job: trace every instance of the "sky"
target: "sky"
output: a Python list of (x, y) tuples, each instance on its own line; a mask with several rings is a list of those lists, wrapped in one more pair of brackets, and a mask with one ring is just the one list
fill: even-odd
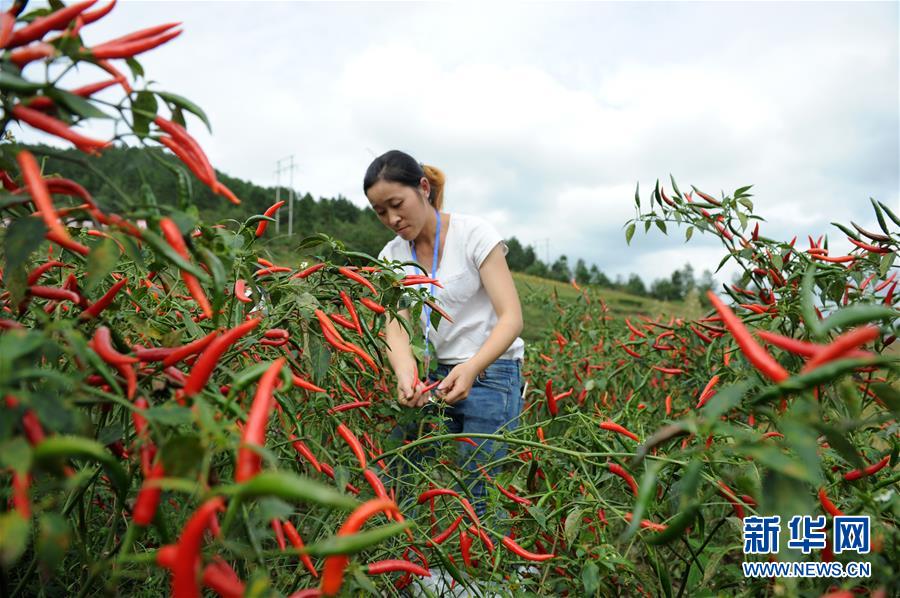
[[(491, 221), (504, 237), (514, 236), (552, 262), (561, 254), (595, 264), (612, 278), (637, 273), (648, 283), (690, 263), (696, 274), (716, 268), (725, 251), (716, 237), (697, 234), (685, 245), (683, 229), (670, 224), (668, 236), (641, 228), (627, 246), (623, 225), (635, 216), (633, 196), (639, 182), (645, 201), (658, 178), (668, 191), (670, 173), (684, 191), (694, 185), (715, 197), (751, 183), (762, 233), (775, 240), (829, 234), (833, 255), (850, 247), (830, 221), (877, 227), (868, 197), (900, 209), (900, 2), (504, 2), (158, 2), (127, 0), (83, 33), (90, 45), (158, 23), (181, 21), (184, 34), (140, 58), (154, 89), (182, 94), (203, 107), (213, 124), (211, 136), (196, 119), (187, 123), (219, 171), (266, 186), (276, 184), (276, 160), (295, 157), (294, 188), (317, 197), (343, 196), (361, 206), (369, 206), (361, 187), (365, 170), (375, 155), (398, 148), (446, 172), (445, 211), (479, 215)], [(715, 279), (730, 283), (733, 266), (725, 266)], [(72, 81), (96, 80), (96, 73), (81, 73)]]

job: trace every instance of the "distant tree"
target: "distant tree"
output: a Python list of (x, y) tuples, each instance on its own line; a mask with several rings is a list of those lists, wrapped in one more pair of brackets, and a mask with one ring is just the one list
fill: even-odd
[(506, 240), (506, 244), (509, 250), (506, 258), (510, 269), (514, 271), (524, 271), (533, 263), (535, 258), (533, 250), (530, 247), (526, 249), (521, 244), (516, 237), (512, 237)]
[(612, 281), (608, 278), (606, 274), (599, 270), (595, 264), (592, 264), (590, 271), (591, 275), (591, 282), (599, 286), (609, 288), (613, 286)]
[(632, 273), (629, 277), (624, 289), (626, 292), (637, 295), (646, 296), (647, 292), (644, 283), (638, 274)]
[(550, 268), (550, 275), (552, 279), (568, 282), (572, 277), (566, 255), (561, 255), (553, 264)]
[(526, 268), (525, 273), (531, 275), (546, 278), (550, 278), (550, 272), (545, 263), (540, 260), (536, 260)]
[(591, 282), (591, 275), (583, 259), (579, 258), (576, 263), (574, 274), (576, 282), (580, 284), (587, 284)]

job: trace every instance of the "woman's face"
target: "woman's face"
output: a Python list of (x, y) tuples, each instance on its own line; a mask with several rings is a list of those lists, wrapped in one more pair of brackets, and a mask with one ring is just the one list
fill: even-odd
[(429, 212), (429, 207), (426, 199), (430, 190), (427, 179), (423, 177), (418, 188), (414, 188), (395, 182), (380, 180), (370, 187), (367, 192), (367, 197), (374, 210), (383, 224), (395, 232), (405, 240), (411, 240), (416, 238), (426, 223)]

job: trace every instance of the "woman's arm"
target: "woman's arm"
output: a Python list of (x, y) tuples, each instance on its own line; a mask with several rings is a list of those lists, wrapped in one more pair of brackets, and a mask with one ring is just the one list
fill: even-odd
[(477, 375), (500, 357), (510, 346), (523, 329), (523, 320), (521, 307), (516, 288), (500, 245), (498, 244), (488, 255), (479, 269), (482, 282), (498, 317), (498, 321), (484, 343), (472, 358), (454, 368), (439, 388), (443, 390), (449, 390), (443, 398), (448, 403), (453, 403), (466, 398)]
[[(389, 361), (397, 379), (398, 385), (398, 399), (400, 403), (409, 406), (413, 406), (412, 402), (415, 392), (414, 387), (418, 377), (418, 368), (410, 346), (409, 336), (401, 324), (395, 319), (388, 316), (385, 331), (385, 336), (388, 346), (387, 353)], [(409, 321), (410, 314), (408, 309), (402, 309), (398, 311), (398, 316)]]

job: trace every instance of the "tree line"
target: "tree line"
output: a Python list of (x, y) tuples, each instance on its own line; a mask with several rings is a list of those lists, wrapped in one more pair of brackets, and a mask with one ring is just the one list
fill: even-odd
[[(264, 187), (217, 171), (217, 176), (243, 200), (240, 206), (230, 204), (196, 181), (185, 190), (171, 170), (182, 166), (172, 156), (155, 148), (109, 148), (99, 156), (87, 156), (76, 150), (61, 150), (44, 146), (32, 146), (41, 154), (50, 154), (44, 165), (44, 175), (77, 179), (92, 193), (99, 204), (115, 210), (121, 202), (128, 201), (138, 205), (152, 203), (170, 210), (186, 209), (178, 199), (189, 193), (189, 209), (205, 220), (214, 221), (232, 218), (241, 221), (253, 214), (261, 213), (274, 202), (278, 192), (275, 187)], [(294, 243), (304, 237), (320, 232), (341, 240), (349, 250), (376, 255), (394, 235), (379, 222), (374, 211), (359, 207), (343, 196), (314, 199), (309, 193), (297, 194), (294, 206), (293, 237), (287, 235), (287, 207), (282, 209), (280, 229), (270, 225), (265, 241), (273, 256), (285, 259), (298, 258)], [(670, 277), (654, 280), (648, 286), (637, 273), (632, 273), (626, 279), (619, 275), (612, 279), (594, 264), (588, 265), (580, 257), (572, 268), (565, 254), (548, 265), (538, 258), (533, 246), (524, 246), (515, 236), (506, 240), (509, 249), (507, 260), (511, 270), (560, 281), (594, 285), (661, 300), (681, 301), (694, 291), (702, 298), (713, 283), (711, 274), (707, 269), (697, 281), (690, 263), (672, 273)], [(280, 197), (287, 200), (288, 190), (282, 187)], [(87, 174), (80, 165), (88, 166)]]

